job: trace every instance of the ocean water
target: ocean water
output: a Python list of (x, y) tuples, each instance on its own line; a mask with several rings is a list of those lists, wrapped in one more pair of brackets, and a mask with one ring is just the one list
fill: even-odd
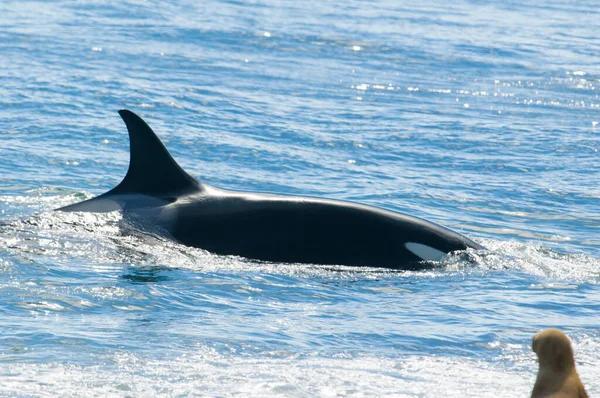
[[(292, 396), (523, 397), (530, 393), (538, 366), (529, 344), (534, 333), (546, 327), (559, 327), (572, 338), (579, 373), (591, 396), (600, 395), (600, 61), (599, 21), (596, 1), (458, 1), (442, 5), (434, 1), (190, 1), (27, 1), (3, 0), (0, 7), (0, 397)], [(431, 271), (417, 272), (263, 263), (212, 254), (148, 236), (122, 220), (120, 214), (60, 214), (51, 210), (101, 193), (117, 185), (128, 167), (128, 137), (116, 111), (124, 107), (140, 114), (153, 127), (186, 171), (205, 182), (224, 188), (317, 196), (354, 201), (422, 217), (461, 232), (489, 249), (483, 252), (450, 256)]]

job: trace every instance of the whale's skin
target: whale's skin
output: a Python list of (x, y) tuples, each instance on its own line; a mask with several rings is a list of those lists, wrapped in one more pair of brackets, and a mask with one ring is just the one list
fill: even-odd
[(378, 267), (397, 269), (419, 269), (432, 267), (431, 261), (441, 260), (446, 254), (467, 249), (482, 250), (482, 246), (466, 237), (441, 226), (417, 217), (356, 203), (320, 198), (225, 190), (198, 181), (185, 172), (173, 159), (155, 133), (139, 116), (127, 110), (118, 111), (127, 125), (130, 138), (130, 164), (126, 177), (117, 187), (95, 198), (58, 209), (64, 211), (101, 212), (122, 211), (124, 215), (134, 215), (167, 232), (168, 237), (185, 245), (203, 249), (216, 254), (241, 256), (246, 258), (272, 262)]

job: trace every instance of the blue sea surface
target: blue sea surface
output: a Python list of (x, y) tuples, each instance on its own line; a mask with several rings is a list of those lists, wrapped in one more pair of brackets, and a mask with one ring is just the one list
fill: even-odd
[[(595, 1), (390, 1), (175, 1), (161, 3), (138, 0), (27, 1), (3, 0), (0, 7), (0, 397), (292, 396), (523, 397), (530, 394), (538, 367), (530, 339), (542, 328), (559, 327), (572, 338), (578, 370), (590, 396), (600, 396), (600, 51), (598, 6)], [(432, 270), (421, 272), (266, 263), (212, 254), (149, 235), (124, 222), (119, 213), (96, 214), (56, 213), (52, 209), (89, 198), (113, 188), (125, 174), (129, 160), (127, 131), (116, 110), (128, 108), (145, 118), (186, 171), (209, 184), (229, 189), (297, 194), (353, 201), (421, 217), (456, 230), (485, 246), (486, 251), (448, 256)]]

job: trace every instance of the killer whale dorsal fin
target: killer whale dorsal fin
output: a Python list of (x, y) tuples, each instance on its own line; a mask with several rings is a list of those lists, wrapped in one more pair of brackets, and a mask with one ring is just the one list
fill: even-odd
[(128, 171), (122, 182), (105, 195), (134, 193), (162, 197), (201, 190), (201, 184), (180, 167), (154, 132), (143, 119), (131, 111), (123, 109), (118, 112), (125, 123), (128, 130), (130, 141), (130, 161)]

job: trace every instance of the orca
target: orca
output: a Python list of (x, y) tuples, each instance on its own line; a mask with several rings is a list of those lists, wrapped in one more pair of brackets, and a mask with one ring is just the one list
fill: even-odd
[(357, 203), (319, 198), (236, 191), (218, 188), (195, 179), (180, 167), (154, 132), (140, 117), (128, 110), (120, 110), (119, 114), (125, 122), (130, 137), (130, 163), (125, 177), (115, 188), (94, 198), (58, 209), (67, 212), (100, 212), (121, 211), (125, 215), (136, 215), (165, 231), (169, 238), (184, 245), (202, 249), (220, 255), (233, 255), (266, 262), (373, 267), (407, 270), (430, 268), (449, 253), (468, 249), (483, 250), (482, 246), (462, 235), (423, 219)]

